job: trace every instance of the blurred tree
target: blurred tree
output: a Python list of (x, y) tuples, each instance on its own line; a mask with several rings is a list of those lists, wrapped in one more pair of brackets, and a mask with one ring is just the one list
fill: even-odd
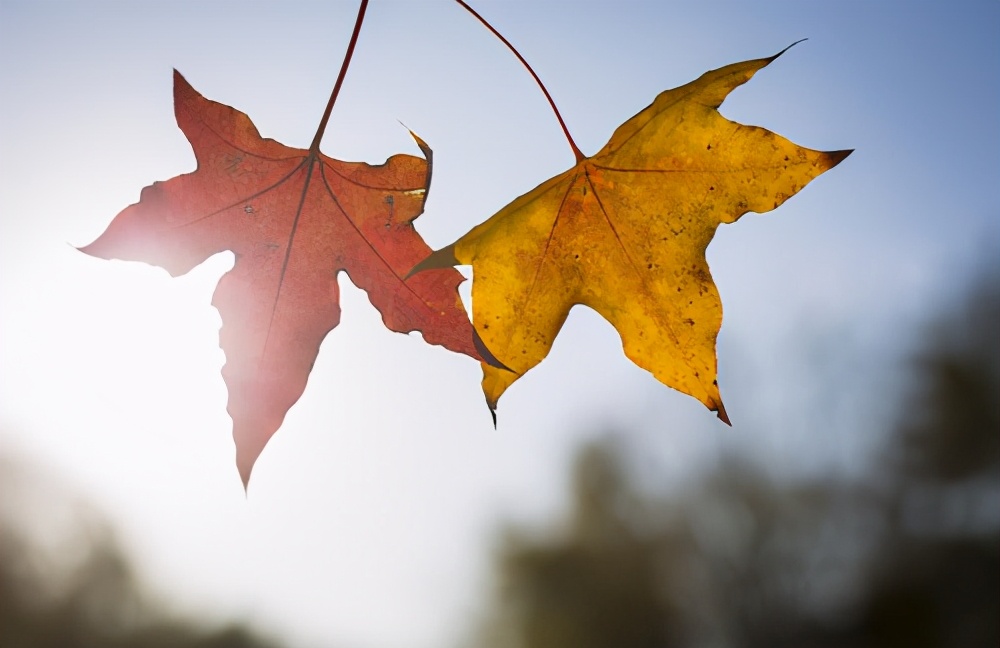
[(636, 530), (632, 520), (641, 504), (624, 483), (619, 464), (605, 448), (596, 446), (586, 449), (577, 461), (574, 493), (576, 500), (571, 529), (562, 543), (538, 543), (512, 533), (507, 539), (502, 554), (502, 604), (487, 645), (559, 648), (585, 648), (602, 646), (651, 647), (666, 645), (674, 636), (674, 628), (664, 608), (658, 576), (650, 567), (656, 562), (657, 543), (646, 541)]
[(976, 285), (964, 309), (941, 319), (930, 331), (927, 347), (914, 359), (915, 386), (901, 405), (894, 487), (886, 507), (890, 531), (878, 554), (866, 607), (861, 615), (860, 633), (873, 639), (872, 646), (955, 647), (1000, 645), (1000, 272), (991, 272)]
[(130, 566), (103, 517), (85, 504), (52, 487), (51, 482), (31, 475), (25, 465), (0, 457), (0, 645), (4, 648), (269, 648), (276, 646), (240, 624), (213, 629), (188, 621), (169, 618), (140, 588)]
[(900, 428), (902, 440), (907, 449), (902, 473), (914, 482), (958, 482), (982, 477), (1000, 479), (1000, 270), (987, 275), (972, 290), (965, 309), (936, 323), (929, 332), (928, 346), (914, 360), (916, 386), (903, 405)]
[(541, 534), (508, 529), (497, 554), (495, 601), (472, 643), (489, 648), (606, 648), (721, 647), (816, 648), (963, 647), (1000, 645), (1000, 340), (1000, 282), (993, 273), (974, 294), (965, 310), (943, 321), (917, 356), (912, 392), (902, 400), (882, 473), (854, 482), (774, 483), (761, 468), (730, 460), (682, 493), (644, 494), (633, 482), (613, 436), (581, 450), (574, 465), (571, 512), (565, 525)]

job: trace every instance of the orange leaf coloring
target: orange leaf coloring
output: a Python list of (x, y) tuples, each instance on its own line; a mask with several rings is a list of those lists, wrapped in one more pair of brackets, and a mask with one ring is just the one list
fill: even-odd
[(145, 187), (139, 202), (121, 211), (101, 236), (81, 251), (102, 258), (142, 261), (165, 268), (173, 276), (184, 274), (217, 252), (232, 250), (236, 256), (235, 267), (220, 280), (212, 301), (221, 314), (220, 344), (227, 357), (222, 373), (227, 384), (239, 472), (246, 486), (254, 462), (304, 389), (322, 340), (340, 321), (338, 273), (345, 270), (356, 285), (365, 290), (389, 329), (403, 333), (419, 330), (426, 341), (488, 362), (491, 358), (476, 337), (456, 290), (463, 277), (454, 268), (404, 279), (406, 271), (431, 251), (411, 225), (423, 209), (431, 176), (431, 149), (413, 135), (427, 159), (399, 154), (379, 166), (338, 161), (318, 152), (318, 139), (309, 150), (293, 149), (261, 136), (246, 114), (203, 97), (175, 70), (174, 97), (177, 122), (191, 144), (198, 163), (197, 171)]

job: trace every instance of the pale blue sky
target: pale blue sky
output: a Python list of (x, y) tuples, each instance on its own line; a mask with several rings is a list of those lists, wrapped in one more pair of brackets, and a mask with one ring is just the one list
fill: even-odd
[[(171, 69), (177, 67), (202, 94), (248, 113), (263, 135), (306, 148), (335, 78), (356, 13), (354, 2), (0, 2), (0, 241), (0, 445), (51, 464), (110, 513), (147, 573), (185, 609), (247, 614), (315, 645), (436, 647), (451, 639), (481, 602), (488, 534), (501, 511), (537, 518), (554, 509), (567, 452), (596, 420), (625, 420), (658, 449), (664, 472), (679, 471), (719, 451), (745, 452), (811, 468), (847, 470), (863, 459), (865, 439), (809, 436), (815, 406), (858, 417), (883, 396), (871, 390), (925, 313), (948, 301), (985, 255), (997, 252), (1000, 233), (1000, 6), (995, 2), (475, 2), (475, 6), (519, 48), (549, 87), (584, 153), (596, 152), (616, 127), (663, 91), (728, 63), (772, 54), (800, 38), (809, 37), (733, 94), (721, 109), (728, 118), (769, 128), (813, 149), (856, 148), (856, 153), (776, 211), (721, 229), (708, 255), (726, 310), (720, 342), (720, 383), (735, 429), (724, 428), (694, 400), (671, 392), (625, 360), (613, 330), (592, 313), (574, 311), (548, 360), (504, 395), (495, 433), (481, 399), (476, 364), (385, 330), (362, 293), (344, 290), (342, 323), (326, 340), (306, 392), (262, 456), (246, 501), (234, 467), (211, 290), (232, 261), (223, 254), (179, 280), (141, 264), (109, 263), (81, 255), (70, 246), (90, 242), (147, 184), (193, 170), (193, 156), (171, 113)], [(437, 155), (428, 206), (416, 226), (438, 248), (574, 161), (542, 97), (510, 54), (455, 4), (444, 0), (372, 1), (354, 61), (322, 146), (325, 153), (344, 159), (380, 162), (395, 152), (417, 153), (400, 121), (426, 139)], [(835, 372), (842, 381), (817, 402), (809, 362), (817, 375)]]

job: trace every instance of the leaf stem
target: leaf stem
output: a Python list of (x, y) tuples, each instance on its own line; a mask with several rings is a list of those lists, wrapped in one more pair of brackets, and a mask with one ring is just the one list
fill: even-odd
[(509, 48), (534, 79), (548, 101), (576, 158), (576, 162), (581, 162), (586, 158), (575, 143), (553, 99), (539, 77), (528, 63), (512, 44), (501, 34), (482, 16), (462, 0), (455, 1), (476, 18), (500, 40)]
[(362, 0), (354, 28), (339, 74), (327, 105), (309, 149), (310, 152), (315, 153), (319, 152), (319, 145), (325, 131), (335, 103), (340, 91), (354, 52), (369, 0)]

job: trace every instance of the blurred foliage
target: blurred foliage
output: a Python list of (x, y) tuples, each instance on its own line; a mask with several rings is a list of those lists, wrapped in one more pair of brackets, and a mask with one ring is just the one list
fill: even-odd
[(258, 637), (252, 630), (236, 624), (218, 628), (170, 617), (141, 587), (130, 565), (105, 520), (89, 506), (54, 487), (52, 481), (33, 474), (29, 465), (0, 457), (0, 646), (6, 648), (270, 648), (277, 645)]
[[(571, 478), (572, 508), (562, 524), (541, 534), (508, 528), (498, 549), (496, 595), (471, 644), (479, 648), (956, 648), (1000, 645), (1000, 334), (1000, 275), (992, 274), (975, 290), (964, 308), (939, 319), (910, 363), (912, 387), (900, 400), (877, 475), (792, 481), (741, 459), (729, 459), (682, 490), (666, 493), (640, 487), (616, 435), (581, 450)], [(142, 588), (104, 519), (86, 505), (51, 486), (52, 480), (31, 475), (28, 466), (0, 458), (0, 645), (4, 648), (267, 648), (275, 645), (244, 625), (212, 626), (172, 616)]]
[(694, 648), (698, 647), (837, 648), (962, 648), (1000, 645), (1000, 281), (994, 272), (973, 291), (965, 309), (942, 318), (926, 337), (912, 364), (912, 387), (899, 404), (878, 475), (777, 482), (762, 468), (732, 459), (679, 493), (648, 492), (636, 485), (623, 451), (613, 435), (585, 448), (577, 458), (571, 483), (572, 509), (564, 525), (541, 533), (508, 528), (497, 553), (495, 600), (471, 645), (489, 648)]
[(1000, 454), (1000, 363), (1000, 271), (995, 271), (981, 280), (973, 291), (963, 312), (942, 319), (930, 331), (930, 343), (912, 362), (917, 384), (905, 403), (905, 413), (900, 423), (903, 447), (907, 450), (905, 471), (913, 480), (960, 481), (991, 474), (995, 477)]

